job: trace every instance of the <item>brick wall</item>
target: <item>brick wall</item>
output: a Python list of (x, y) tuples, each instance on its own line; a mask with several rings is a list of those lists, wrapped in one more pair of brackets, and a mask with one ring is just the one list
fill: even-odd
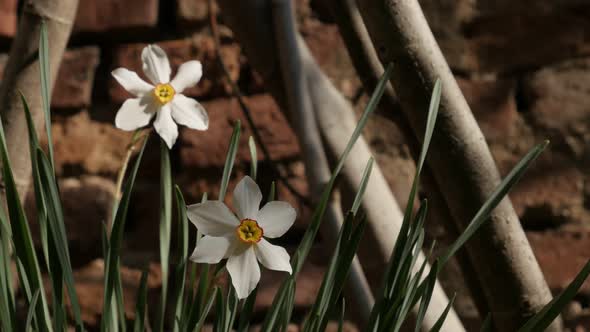
[[(521, 1), (517, 6), (508, 1), (470, 1), (421, 0), (428, 19), (470, 105), (484, 132), (501, 172), (505, 174), (532, 145), (548, 137), (552, 142), (551, 146), (510, 195), (552, 290), (558, 293), (590, 255), (590, 42), (590, 5), (583, 1)], [(130, 135), (113, 127), (115, 112), (128, 95), (110, 76), (110, 70), (120, 66), (141, 72), (139, 54), (145, 44), (157, 42), (169, 53), (174, 72), (179, 64), (190, 59), (198, 59), (204, 63), (204, 79), (186, 93), (202, 102), (210, 114), (211, 124), (207, 133), (181, 129), (178, 142), (172, 151), (174, 180), (180, 184), (189, 203), (197, 202), (205, 191), (216, 197), (227, 145), (234, 122), (243, 116), (216, 64), (214, 45), (207, 29), (208, 11), (207, 0), (81, 0), (71, 42), (62, 62), (52, 100), (54, 140), (57, 170), (63, 195), (71, 246), (80, 281), (79, 290), (88, 296), (82, 301), (88, 322), (96, 322), (101, 301), (92, 301), (99, 285), (84, 277), (100, 271), (100, 223), (109, 218), (115, 178), (123, 160)], [(296, 138), (276, 104), (264, 90), (259, 77), (253, 72), (229, 30), (221, 26), (224, 37), (221, 53), (232, 77), (246, 93), (256, 126), (273, 159), (285, 177), (303, 194), (307, 190)], [(132, 281), (136, 269), (157, 260), (159, 159), (156, 140), (152, 140), (145, 156), (131, 207), (126, 239), (124, 263)], [(360, 84), (335, 26), (317, 1), (297, 1), (300, 28), (318, 61), (346, 97), (353, 98), (360, 89)], [(382, 110), (371, 121), (365, 133), (386, 176), (401, 203), (405, 204), (414, 166), (408, 152), (402, 129), (395, 120), (396, 110)], [(317, 249), (304, 269), (297, 300), (298, 307), (308, 306), (311, 302), (325, 264), (325, 255)], [(0, 0), (0, 74), (5, 63), (9, 42), (16, 32), (17, 0)], [(291, 249), (304, 230), (309, 209), (280, 184), (278, 195), (293, 204), (301, 213), (296, 225), (282, 241)], [(572, 324), (590, 319), (590, 283), (586, 283), (577, 299), (570, 307)], [(235, 175), (247, 174), (249, 158), (246, 142), (251, 130), (244, 126)], [(270, 286), (261, 292), (260, 309), (268, 306), (279, 274), (264, 274)], [(271, 181), (269, 166), (262, 163), (260, 167), (262, 190), (267, 191)], [(444, 235), (431, 220), (431, 238), (443, 239)], [(158, 269), (154, 267), (152, 287), (159, 287)], [(359, 110), (367, 98), (363, 97), (357, 103)]]

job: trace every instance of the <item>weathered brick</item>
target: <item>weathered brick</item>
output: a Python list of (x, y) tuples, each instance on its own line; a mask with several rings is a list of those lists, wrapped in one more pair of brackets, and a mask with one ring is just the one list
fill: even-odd
[(457, 80), (462, 91), (487, 140), (498, 141), (505, 139), (518, 128), (517, 122), (519, 117), (515, 98), (516, 82), (514, 79), (500, 79), (493, 77), (482, 79), (467, 79), (458, 77)]
[(90, 106), (92, 97), (93, 84), (96, 68), (99, 63), (99, 49), (96, 47), (84, 47), (82, 48), (69, 50), (65, 53), (61, 63), (53, 92), (52, 101), (52, 106), (60, 108), (82, 108)]
[[(535, 232), (527, 232), (527, 236), (537, 259), (542, 269), (548, 284), (553, 293), (558, 293), (564, 290), (567, 286), (575, 277), (588, 260), (590, 256), (590, 232), (588, 228), (581, 228), (579, 229), (557, 231)], [(581, 287), (579, 293), (588, 299), (590, 296), (590, 278)]]
[[(91, 106), (93, 86), (96, 69), (99, 63), (99, 49), (92, 46), (66, 50), (61, 62), (53, 91), (51, 103), (52, 107), (63, 108), (83, 108)], [(0, 80), (2, 76), (8, 59), (8, 54), (0, 54)]]
[[(176, 14), (177, 12), (178, 23), (183, 27), (197, 27), (207, 25), (208, 23), (210, 13), (208, 0), (178, 0), (177, 3)], [(213, 12), (217, 15), (219, 11), (216, 1), (213, 1)]]
[[(196, 36), (195, 38), (162, 42), (157, 44), (163, 48), (168, 55), (173, 71), (172, 77), (174, 77), (177, 68), (183, 63), (190, 60), (198, 60), (202, 62), (204, 75), (202, 79), (195, 87), (185, 90), (183, 94), (194, 97), (212, 97), (228, 95), (230, 88), (226, 83), (222, 71), (217, 62), (214, 43), (211, 38), (203, 36)], [(126, 44), (115, 47), (113, 58), (113, 68), (124, 67), (136, 72), (143, 78), (147, 80), (142, 72), (141, 53), (146, 44)], [(236, 44), (222, 45), (220, 52), (233, 80), (238, 80), (240, 73), (240, 47)], [(118, 103), (122, 102), (130, 96), (112, 77), (109, 83), (109, 90), (112, 100)]]
[(117, 0), (83, 0), (79, 3), (76, 21), (74, 27), (74, 32), (103, 32), (111, 30), (134, 29), (148, 27), (153, 27), (157, 24), (158, 16), (158, 0), (129, 0), (125, 1)]
[(0, 37), (12, 37), (15, 35), (17, 27), (17, 0), (0, 0)]
[[(315, 302), (317, 293), (319, 289), (326, 269), (324, 265), (317, 265), (309, 262), (305, 262), (301, 271), (296, 280), (297, 287), (296, 288), (294, 303), (295, 308), (310, 308)], [(274, 297), (284, 279), (288, 276), (285, 272), (266, 270), (261, 275), (260, 286), (256, 299), (255, 312), (264, 312), (271, 307)]]
[[(97, 176), (84, 175), (80, 177), (67, 177), (59, 180), (60, 194), (71, 257), (72, 264), (78, 266), (86, 263), (95, 258), (102, 256), (101, 245), (101, 235), (103, 223), (108, 223), (111, 219), (113, 205), (115, 193), (115, 185), (113, 180)], [(28, 193), (25, 206), (28, 213), (29, 220), (37, 220), (35, 213), (34, 192), (32, 188)], [(41, 241), (38, 227), (31, 227), (33, 238), (37, 247), (41, 249)]]
[[(80, 302), (80, 307), (82, 314), (82, 318), (87, 326), (94, 329), (99, 328), (102, 313), (104, 290), (104, 261), (101, 259), (97, 259), (79, 269), (74, 272), (75, 286)], [(123, 289), (123, 294), (125, 301), (124, 311), (127, 319), (133, 319), (135, 315), (135, 301), (140, 282), (142, 271), (138, 269), (131, 268), (126, 266), (121, 266), (121, 278)], [(159, 264), (150, 264), (147, 270), (148, 275), (147, 282), (147, 286), (148, 290), (158, 289), (161, 285), (161, 274)], [(156, 301), (148, 297), (148, 307), (157, 305)], [(45, 281), (46, 285), (49, 285), (49, 280), (46, 276)], [(52, 287), (45, 287), (49, 290)]]
[[(132, 133), (116, 129), (113, 124), (95, 121), (91, 119), (88, 111), (81, 111), (73, 115), (65, 117), (55, 116), (52, 126), (54, 145), (56, 169), (57, 174), (68, 174), (75, 175), (81, 173), (107, 175), (113, 177), (117, 175), (125, 157), (127, 145), (131, 140)], [(46, 141), (41, 143), (46, 145)]]
[(582, 134), (590, 129), (590, 88), (590, 57), (586, 57), (562, 62), (539, 70), (527, 76), (524, 82), (523, 94), (524, 102), (528, 107), (526, 111), (531, 114), (531, 120), (542, 129), (564, 132), (570, 134)]
[(545, 65), (565, 59), (578, 57), (590, 53), (590, 43), (586, 33), (590, 28), (590, 21), (586, 19), (590, 13), (590, 3), (578, 0), (548, 1), (527, 0), (518, 2), (489, 0), (479, 1), (464, 0), (456, 1), (435, 1), (421, 0), (421, 4), (425, 15), (445, 56), (451, 67), (462, 71), (505, 72)]
[[(240, 120), (243, 128), (240, 140), (237, 158), (238, 162), (246, 162), (250, 160), (248, 145), (248, 137), (252, 134), (238, 103), (235, 99), (219, 99), (209, 102), (202, 103), (209, 113), (210, 121), (210, 127), (208, 131), (183, 130), (180, 135), (180, 153), (182, 166), (187, 169), (219, 167), (223, 167), (229, 142), (235, 121)], [(268, 149), (271, 159), (276, 160), (296, 158), (299, 154), (299, 149), (296, 137), (287, 122), (285, 118), (273, 100), (269, 95), (257, 95), (246, 99), (246, 103), (251, 111), (251, 115), (263, 142)], [(262, 153), (259, 148), (258, 157), (262, 161)]]
[(534, 229), (540, 229), (557, 226), (567, 223), (580, 223), (589, 218), (589, 214), (584, 205), (584, 175), (575, 165), (573, 161), (559, 156), (556, 152), (549, 151), (536, 161), (510, 193), (510, 197), (518, 214), (525, 228)]

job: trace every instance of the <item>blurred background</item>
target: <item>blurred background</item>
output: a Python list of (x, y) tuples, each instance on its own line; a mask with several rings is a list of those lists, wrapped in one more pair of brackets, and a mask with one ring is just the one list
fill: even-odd
[[(128, 94), (110, 75), (110, 71), (121, 66), (141, 73), (140, 52), (147, 43), (157, 43), (167, 52), (175, 71), (178, 65), (193, 58), (202, 61), (205, 75), (199, 84), (185, 93), (201, 102), (210, 114), (210, 129), (204, 132), (181, 129), (179, 139), (171, 152), (174, 181), (181, 187), (189, 204), (198, 202), (204, 192), (217, 198), (226, 151), (234, 122), (239, 119), (245, 125), (233, 179), (248, 173), (250, 159), (246, 141), (251, 134), (239, 106), (223, 76), (210, 30), (210, 15), (217, 17), (221, 39), (220, 54), (232, 77), (244, 94), (259, 133), (283, 177), (306, 198), (308, 192), (297, 139), (278, 106), (264, 89), (264, 81), (251, 68), (231, 30), (223, 25), (223, 14), (206, 0), (80, 0), (75, 26), (57, 78), (52, 101), (56, 170), (60, 179), (71, 251), (84, 318), (90, 326), (98, 324), (102, 303), (101, 223), (109, 221), (117, 176), (125, 157), (132, 134), (114, 128), (114, 115)], [(500, 171), (504, 175), (536, 143), (549, 138), (551, 145), (511, 193), (510, 196), (552, 292), (558, 294), (590, 257), (590, 45), (590, 2), (583, 0), (421, 0), (421, 5), (439, 44), (484, 133)], [(128, 315), (133, 315), (133, 301), (141, 269), (150, 263), (149, 288), (156, 289), (161, 285), (158, 264), (159, 150), (153, 139), (141, 166), (130, 209), (123, 252), (123, 279), (125, 283)], [(359, 112), (367, 100), (330, 11), (318, 0), (296, 0), (297, 18), (300, 30), (318, 63)], [(406, 203), (415, 167), (406, 140), (408, 130), (393, 110), (376, 113), (363, 133), (403, 209)], [(329, 257), (320, 238), (298, 280), (295, 311), (303, 313), (313, 302)], [(17, 27), (19, 0), (0, 0), (0, 76)], [(289, 201), (298, 211), (298, 222), (279, 242), (290, 250), (298, 243), (310, 216), (311, 207), (280, 183), (276, 185), (279, 199)], [(443, 283), (448, 292), (458, 291), (457, 312), (473, 324), (480, 321), (459, 271), (451, 265), (445, 272)], [(576, 331), (590, 331), (590, 284), (588, 280), (564, 314), (565, 323)], [(268, 271), (263, 274), (256, 311), (261, 314), (269, 305), (283, 275)], [(427, 221), (428, 239), (444, 244), (450, 241), (434, 215)], [(270, 166), (260, 159), (259, 182), (265, 195), (274, 179)], [(27, 205), (32, 215), (34, 205), (32, 189)], [(357, 330), (351, 322), (349, 331)]]

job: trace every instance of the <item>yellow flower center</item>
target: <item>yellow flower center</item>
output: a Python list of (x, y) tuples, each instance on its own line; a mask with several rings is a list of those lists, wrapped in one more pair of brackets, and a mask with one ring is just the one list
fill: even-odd
[(167, 84), (159, 84), (154, 88), (153, 93), (157, 101), (162, 105), (166, 104), (172, 100), (175, 94), (175, 90), (174, 89), (170, 84), (166, 83)]
[(245, 243), (252, 244), (259, 242), (261, 240), (264, 233), (262, 228), (258, 224), (255, 220), (249, 219), (243, 219), (240, 223), (240, 225), (236, 228), (236, 232), (238, 237), (241, 241)]

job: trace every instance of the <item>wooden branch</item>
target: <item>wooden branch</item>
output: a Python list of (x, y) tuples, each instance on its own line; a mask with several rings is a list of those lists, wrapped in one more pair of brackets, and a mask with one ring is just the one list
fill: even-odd
[[(355, 0), (324, 0), (324, 4), (328, 6), (340, 32), (357, 73), (362, 82), (365, 93), (370, 94), (375, 88), (384, 70), (375, 50)], [(434, 180), (430, 167), (427, 165), (423, 168), (421, 185), (426, 193), (429, 201), (429, 216), (427, 221), (435, 222), (443, 225), (450, 241), (455, 240), (458, 236), (459, 231), (451, 216), (440, 190)], [(380, 106), (382, 110), (391, 112), (387, 114), (398, 123), (400, 129), (407, 141), (409, 149), (415, 160), (419, 157), (421, 143), (415, 133), (411, 128), (407, 118), (404, 114), (390, 113), (400, 108), (399, 102), (391, 84), (387, 84)], [(460, 266), (472, 297), (483, 318), (489, 311), (480, 289), (476, 274), (465, 250), (460, 250), (455, 257)], [(454, 332), (458, 328), (447, 321), (443, 328)], [(440, 249), (440, 243), (436, 245)]]
[[(47, 23), (49, 44), (50, 83), (53, 87), (60, 63), (70, 35), (77, 9), (78, 0), (27, 0), (24, 4), (17, 34), (13, 42), (0, 87), (0, 114), (4, 127), (13, 172), (21, 200), (25, 198), (31, 179), (31, 165), (27, 129), (23, 107), (19, 94), (19, 90), (25, 95), (38, 133), (44, 132), (44, 114), (42, 108), (40, 81), (40, 72), (38, 54), (40, 24), (43, 19)], [(4, 202), (4, 189), (0, 198)]]
[[(456, 224), (462, 230), (500, 182), (500, 177), (484, 138), (430, 30), (417, 1), (413, 0), (369, 0), (358, 2), (366, 25), (382, 63), (394, 62), (395, 66), (391, 81), (413, 130), (421, 137), (426, 119), (430, 93), (436, 79), (440, 78), (443, 86), (439, 116), (430, 151), (428, 161)], [(498, 329), (504, 331), (514, 331), (551, 299), (551, 295), (509, 199), (505, 199), (493, 212), (491, 219), (467, 245), (470, 259), (477, 273), (480, 286)], [(558, 319), (548, 331), (559, 331), (562, 323)]]
[[(297, 39), (297, 33), (294, 21), (294, 11), (290, 0), (273, 0), (272, 16), (281, 73), (290, 79), (282, 81), (285, 87), (288, 115), (299, 140), (302, 151), (306, 172), (312, 195), (312, 200), (317, 202), (323, 189), (331, 177), (330, 169), (315, 116), (306, 74), (303, 69), (303, 61)], [(355, 255), (350, 271), (350, 277), (347, 284), (347, 289), (351, 294), (351, 298), (357, 307), (357, 313), (362, 324), (367, 322), (374, 303), (374, 299), (362, 268)], [(340, 203), (332, 197), (332, 201), (326, 213), (326, 219), (322, 228), (322, 233), (329, 242), (331, 247), (335, 245), (343, 220)]]
[[(264, 79), (267, 87), (280, 105), (286, 105), (286, 97), (283, 88), (284, 84), (276, 49), (275, 40), (269, 16), (271, 8), (268, 0), (237, 1), (219, 0), (225, 21), (234, 32), (250, 62)], [(299, 50), (303, 59), (302, 72), (305, 73), (314, 111), (331, 160), (336, 160), (341, 153), (354, 128), (356, 121), (351, 105), (342, 97), (325, 76), (312, 58), (306, 46), (300, 40)], [(361, 257), (361, 261), (380, 261), (375, 267), (376, 272), (379, 268), (381, 272), (373, 276), (382, 276), (382, 267), (388, 259), (401, 224), (402, 216), (400, 209), (378, 166), (375, 163), (362, 205), (368, 220), (365, 243), (375, 245), (376, 250), (370, 252), (370, 257)], [(353, 150), (354, 157), (347, 160), (342, 172), (344, 181), (341, 185), (343, 194), (356, 192), (366, 162), (371, 155), (367, 143), (361, 137)], [(448, 302), (441, 288), (437, 285), (433, 298), (433, 303), (441, 303), (440, 307), (444, 308)], [(457, 322), (444, 325), (459, 327), (453, 331), (464, 331), (454, 311), (449, 314), (449, 321)], [(428, 310), (426, 322), (434, 322), (438, 317), (435, 312)], [(371, 281), (377, 286), (381, 280), (377, 278)]]
[[(375, 166), (370, 177), (362, 204), (362, 208), (369, 221), (364, 243), (373, 250), (365, 256), (360, 253), (365, 262), (370, 261), (377, 263), (372, 266), (365, 266), (368, 275), (376, 277), (371, 280), (375, 284), (380, 283), (383, 270), (383, 264), (388, 260), (400, 230), (403, 217), (399, 206), (380, 168)], [(321, 132), (332, 155), (339, 156), (344, 150), (348, 139), (356, 126), (356, 120), (352, 107), (333, 85), (320, 69), (302, 40), (300, 40), (300, 45), (305, 61), (305, 66), (311, 93), (316, 104), (315, 110)], [(344, 177), (344, 188), (343, 193), (353, 194), (358, 191), (366, 161), (372, 154), (367, 143), (361, 137), (351, 152), (351, 156), (343, 168), (342, 173)], [(448, 303), (448, 298), (438, 281), (433, 291), (433, 296), (422, 326), (423, 330), (430, 330), (446, 307)], [(451, 309), (441, 331), (457, 332), (466, 331), (455, 311)], [(413, 272), (417, 272), (425, 258), (421, 253)], [(430, 270), (427, 264), (424, 275)]]

